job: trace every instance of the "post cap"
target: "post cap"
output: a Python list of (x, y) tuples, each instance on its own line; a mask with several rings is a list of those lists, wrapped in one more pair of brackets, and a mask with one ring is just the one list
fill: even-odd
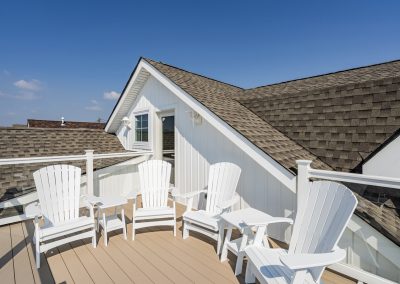
[(311, 160), (296, 160), (297, 165), (306, 166), (310, 165), (312, 162)]

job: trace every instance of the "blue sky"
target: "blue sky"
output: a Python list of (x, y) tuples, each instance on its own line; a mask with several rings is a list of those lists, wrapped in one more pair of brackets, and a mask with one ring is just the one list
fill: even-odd
[(400, 58), (400, 1), (308, 1), (98, 1), (14, 1), (2, 1), (0, 9), (0, 125), (10, 125), (14, 123), (25, 123), (27, 118), (58, 119), (63, 116), (68, 120), (79, 120), (94, 121), (98, 118), (107, 119), (132, 70), (141, 55), (243, 87), (251, 87), (344, 69), (392, 60)]

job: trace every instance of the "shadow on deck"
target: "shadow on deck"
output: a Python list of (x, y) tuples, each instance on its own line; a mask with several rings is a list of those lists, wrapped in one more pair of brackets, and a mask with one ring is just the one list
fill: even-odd
[[(64, 245), (42, 254), (41, 263), (41, 268), (37, 271), (34, 256), (34, 247), (31, 242), (34, 228), (32, 222), (23, 222), (0, 227), (0, 283), (13, 283), (153, 283), (244, 283), (244, 274), (235, 278), (234, 273), (235, 256), (229, 254), (229, 261), (221, 263), (216, 254), (215, 241), (194, 233), (184, 241), (181, 236), (181, 218), (178, 218), (178, 226), (179, 230), (175, 239), (170, 228), (154, 228), (137, 230), (135, 241), (131, 241), (131, 224), (132, 208), (130, 204), (125, 209), (128, 225), (128, 240), (124, 240), (121, 232), (117, 231), (109, 233), (110, 238), (108, 247), (104, 246), (102, 237), (98, 234), (98, 246), (95, 250), (91, 245), (91, 239), (79, 241)], [(327, 270), (323, 277), (324, 283), (355, 283)], [(177, 205), (177, 216), (181, 216), (185, 207), (181, 205)], [(276, 241), (271, 244), (277, 246)]]

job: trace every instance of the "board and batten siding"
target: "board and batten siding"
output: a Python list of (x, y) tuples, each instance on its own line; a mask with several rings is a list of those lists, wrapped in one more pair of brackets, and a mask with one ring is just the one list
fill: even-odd
[(373, 157), (363, 164), (362, 168), (363, 174), (389, 177), (400, 178), (400, 136), (399, 136), (389, 143), (373, 156)]
[[(202, 189), (207, 185), (208, 173), (209, 166), (214, 163), (223, 161), (232, 162), (241, 167), (242, 171), (237, 191), (241, 197), (238, 207), (243, 208), (250, 206), (275, 216), (294, 217), (294, 212), (296, 205), (296, 196), (294, 188), (288, 188), (244, 151), (227, 138), (211, 124), (203, 119), (200, 123), (193, 122), (190, 115), (191, 109), (175, 95), (154, 78), (150, 76), (139, 93), (129, 111), (128, 116), (133, 123), (135, 112), (149, 111), (149, 124), (154, 122), (160, 112), (173, 110), (175, 117), (175, 185), (181, 193), (185, 193)], [(348, 253), (344, 263), (352, 265), (395, 281), (399, 281), (399, 271), (396, 264), (386, 258), (379, 252), (379, 248), (366, 242), (367, 236), (362, 236), (354, 230), (347, 228), (339, 246), (346, 249)], [(291, 228), (287, 225), (269, 225), (268, 232), (270, 236), (289, 243), (291, 235)], [(120, 126), (116, 134), (127, 149), (133, 149), (133, 130)], [(150, 145), (153, 151), (157, 144), (154, 138), (157, 134), (156, 128), (151, 125)], [(359, 221), (356, 216), (352, 216), (352, 221), (368, 229), (373, 229)], [(204, 199), (194, 201), (195, 207), (200, 208), (204, 205)]]
[[(272, 215), (289, 217), (293, 217), (294, 209), (296, 205), (296, 196), (294, 190), (287, 187), (257, 163), (246, 153), (239, 148), (208, 122), (203, 119), (200, 124), (193, 122), (190, 115), (191, 109), (157, 80), (153, 77), (149, 77), (136, 99), (129, 112), (128, 116), (133, 123), (135, 112), (149, 111), (150, 124), (155, 120), (160, 112), (173, 110), (175, 117), (175, 185), (181, 193), (185, 193), (202, 189), (208, 184), (208, 170), (210, 165), (217, 162), (232, 162), (241, 167), (242, 171), (237, 191), (241, 197), (239, 207), (242, 208), (250, 206), (259, 209)], [(272, 237), (288, 242), (291, 234), (289, 226), (276, 224), (270, 226), (269, 232)], [(116, 134), (127, 149), (132, 149), (133, 129), (127, 129), (121, 126)], [(157, 134), (155, 127), (151, 127), (150, 141), (153, 150), (157, 146), (154, 138)], [(198, 209), (204, 207), (204, 200), (200, 199), (193, 202)]]

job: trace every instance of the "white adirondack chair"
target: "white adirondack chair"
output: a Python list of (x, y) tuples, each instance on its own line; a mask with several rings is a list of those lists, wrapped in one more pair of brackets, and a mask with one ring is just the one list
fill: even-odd
[[(69, 165), (55, 165), (42, 168), (33, 173), (33, 175), (39, 199), (39, 203), (27, 205), (26, 212), (27, 217), (34, 217), (35, 231), (33, 239), (36, 249), (36, 262), (37, 268), (40, 268), (40, 253), (61, 245), (70, 242), (80, 239), (92, 237), (93, 247), (96, 247), (96, 237), (95, 222), (93, 208), (89, 203), (84, 202), (84, 206), (89, 209), (90, 216), (79, 216), (80, 202), (80, 191), (81, 169), (77, 167)], [(41, 226), (38, 219), (42, 216), (45, 223)]]
[[(209, 176), (207, 189), (189, 193), (180, 196), (188, 199), (186, 210), (183, 215), (183, 239), (188, 238), (190, 230), (198, 232), (217, 240), (217, 254), (221, 253), (220, 252), (224, 229), (220, 227), (220, 215), (225, 212), (229, 212), (234, 204), (239, 201), (239, 197), (236, 193), (236, 190), (241, 171), (240, 167), (232, 163), (224, 162), (211, 165), (209, 171)], [(192, 211), (194, 196), (201, 194), (206, 192), (207, 196), (206, 209), (204, 210)]]
[(158, 226), (173, 226), (173, 232), (176, 237), (176, 221), (175, 200), (173, 200), (173, 206), (172, 208), (168, 206), (168, 194), (171, 189), (170, 185), (171, 167), (170, 163), (160, 160), (150, 160), (139, 164), (140, 190), (142, 198), (142, 208), (136, 208), (137, 195), (130, 196), (129, 199), (133, 198), (133, 212), (132, 235), (132, 241), (135, 237), (135, 230), (140, 228)]
[[(272, 249), (264, 247), (260, 244), (247, 247), (245, 250), (248, 260), (246, 272), (246, 283), (253, 283), (256, 277), (262, 283), (319, 283), (323, 272), (326, 266), (336, 263), (344, 259), (346, 254), (345, 250), (338, 248), (337, 244), (345, 229), (350, 218), (355, 210), (357, 203), (357, 199), (347, 187), (339, 183), (326, 181), (316, 181), (311, 184), (303, 216), (297, 216), (294, 225), (289, 250), (277, 249)], [(268, 224), (257, 224), (263, 226)]]

